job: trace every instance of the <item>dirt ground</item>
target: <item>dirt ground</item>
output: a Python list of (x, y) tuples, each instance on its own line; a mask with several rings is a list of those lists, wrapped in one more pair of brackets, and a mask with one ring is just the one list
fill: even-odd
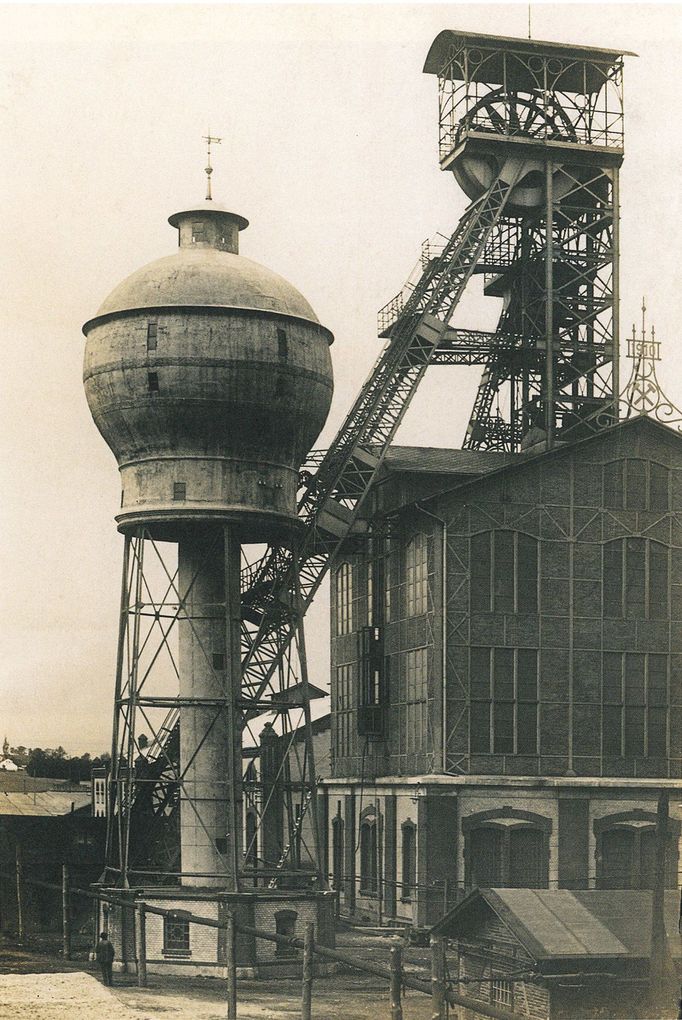
[[(114, 975), (115, 985), (110, 990), (102, 986), (94, 966), (85, 960), (63, 961), (57, 954), (57, 945), (35, 943), (21, 947), (0, 942), (0, 1020), (175, 1020), (224, 1020), (226, 1013), (226, 986), (224, 980), (209, 978), (184, 979), (150, 975), (148, 989), (138, 989), (134, 975)], [(389, 1017), (388, 986), (378, 978), (349, 972), (316, 979), (313, 996), (313, 1015), (316, 1020), (382, 1020)], [(300, 979), (239, 982), (239, 1020), (290, 1020), (300, 1016)], [(338, 946), (358, 957), (387, 963), (391, 941), (385, 938), (349, 934), (339, 937)], [(404, 999), (404, 1020), (431, 1020), (430, 997), (409, 990)], [(405, 964), (412, 971), (426, 977), (427, 957), (425, 951), (410, 946), (405, 952)]]

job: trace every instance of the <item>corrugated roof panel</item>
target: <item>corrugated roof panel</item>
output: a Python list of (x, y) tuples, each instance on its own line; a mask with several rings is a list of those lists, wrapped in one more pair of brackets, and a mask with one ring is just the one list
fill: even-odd
[(69, 791), (64, 793), (58, 792), (37, 792), (33, 793), (5, 792), (0, 794), (0, 816), (58, 817), (71, 813), (73, 804), (73, 810), (79, 810), (89, 805), (91, 798), (90, 793)]

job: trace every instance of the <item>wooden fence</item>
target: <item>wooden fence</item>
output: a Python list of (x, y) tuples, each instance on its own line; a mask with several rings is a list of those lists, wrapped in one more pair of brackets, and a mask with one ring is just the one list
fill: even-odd
[[(314, 926), (307, 923), (303, 939), (262, 930), (237, 921), (230, 911), (221, 921), (182, 910), (182, 919), (190, 923), (225, 930), (227, 983), (226, 1020), (238, 1020), (238, 987), (236, 953), (237, 934), (242, 933), (255, 938), (302, 951), (301, 1020), (312, 1020), (314, 1013), (314, 956), (378, 978), (387, 983), (390, 1006), (390, 1020), (403, 1020), (402, 992), (408, 988), (430, 996), (432, 1003), (432, 1020), (446, 1020), (449, 1005), (464, 1007), (493, 1020), (528, 1020), (520, 1014), (454, 992), (447, 977), (444, 939), (431, 937), (431, 975), (429, 980), (408, 973), (403, 965), (402, 946), (398, 944), (391, 945), (389, 966), (357, 958), (349, 953), (318, 944), (315, 940)], [(135, 937), (137, 981), (140, 987), (147, 987), (146, 919), (149, 914), (173, 918), (177, 912), (147, 903), (123, 899), (108, 891), (84, 889), (70, 886), (68, 867), (64, 865), (61, 885), (28, 878), (18, 868), (15, 875), (0, 871), (0, 877), (16, 882), (18, 914), (21, 918), (22, 885), (29, 884), (62, 892), (62, 912), (63, 954), (65, 959), (71, 958), (70, 897), (82, 897), (135, 911)]]

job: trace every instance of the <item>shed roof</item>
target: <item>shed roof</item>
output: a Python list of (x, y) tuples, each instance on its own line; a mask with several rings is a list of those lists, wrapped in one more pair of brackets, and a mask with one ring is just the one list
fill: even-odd
[(386, 454), (384, 462), (388, 470), (433, 473), (441, 473), (476, 476), (484, 474), (519, 460), (520, 454), (474, 450), (415, 447), (391, 446)]
[(60, 817), (85, 808), (91, 803), (91, 796), (89, 792), (68, 791), (62, 792), (33, 792), (29, 793), (4, 791), (0, 793), (0, 816), (51, 817)]
[[(492, 889), (475, 891), (452, 910), (434, 927), (434, 933), (454, 937), (465, 932), (471, 933), (472, 910), (483, 905), (499, 917), (536, 961), (564, 959), (648, 959), (650, 954), (652, 892), (647, 890), (575, 890)], [(679, 911), (679, 897), (676, 891), (667, 891), (665, 897), (665, 922), (669, 936), (677, 935)], [(670, 939), (672, 956), (682, 956), (678, 937)]]

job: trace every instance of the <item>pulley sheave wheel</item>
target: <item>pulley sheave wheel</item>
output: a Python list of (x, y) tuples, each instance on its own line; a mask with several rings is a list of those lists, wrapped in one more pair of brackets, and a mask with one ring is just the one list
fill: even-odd
[[(545, 107), (540, 100), (533, 97), (497, 90), (486, 95), (469, 110), (458, 128), (456, 144), (464, 140), (468, 131), (475, 131), (480, 134), (489, 134), (498, 138), (510, 137), (554, 141), (577, 142), (576, 130), (566, 112), (557, 106)], [(506, 157), (489, 154), (472, 156), (465, 153), (453, 166), (453, 172), (459, 184), (473, 201), (484, 193), (500, 173)], [(544, 164), (539, 160), (529, 158), (510, 195), (509, 206), (524, 210), (540, 206), (545, 200)], [(572, 186), (558, 166), (553, 173), (555, 199), (559, 200)]]

